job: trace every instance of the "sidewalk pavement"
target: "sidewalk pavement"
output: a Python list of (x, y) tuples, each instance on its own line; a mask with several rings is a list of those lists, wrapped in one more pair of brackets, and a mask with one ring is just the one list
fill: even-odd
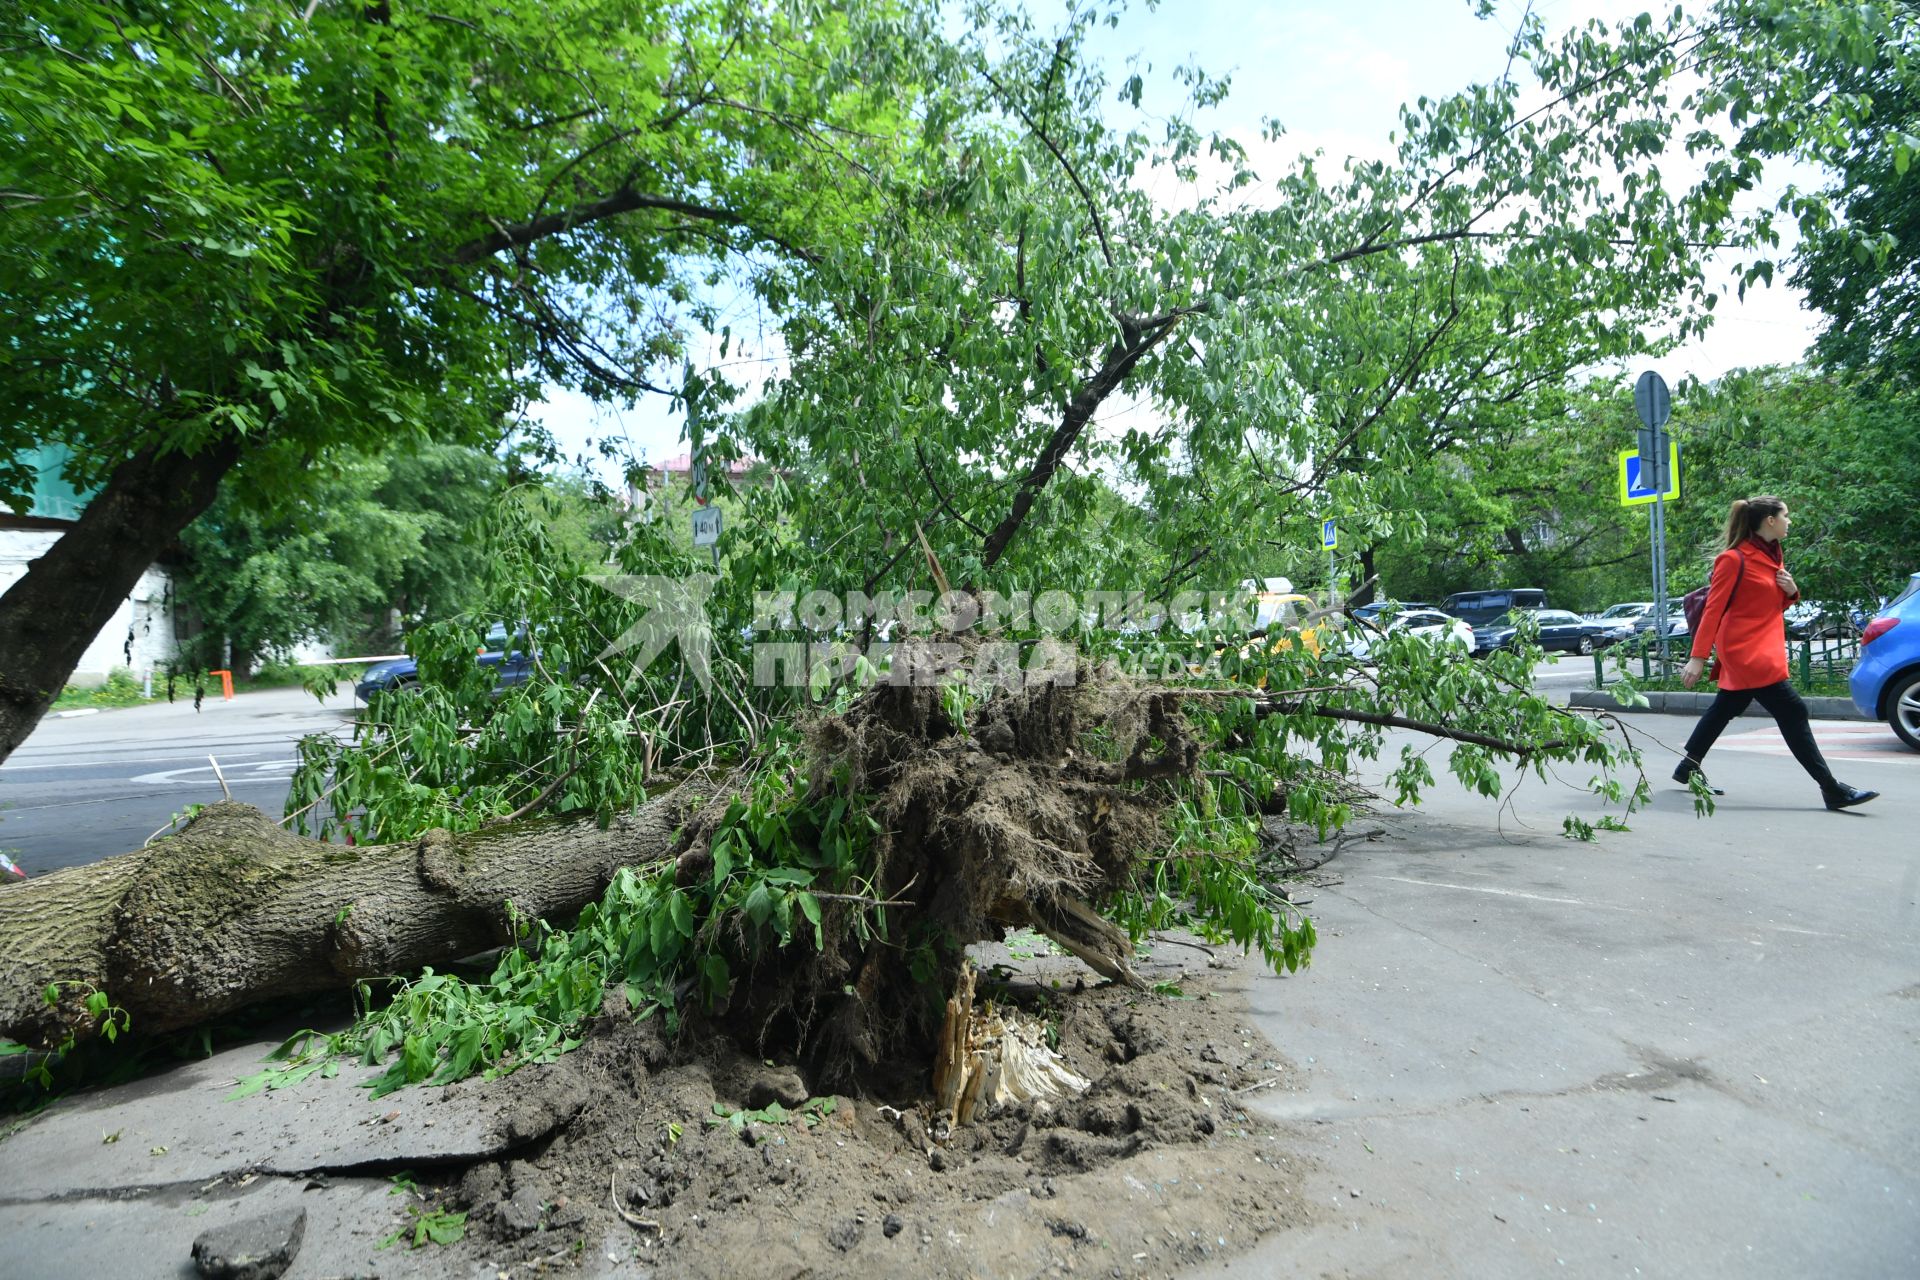
[[(1920, 1276), (1920, 849), (1920, 753), (1857, 751), (1840, 775), (1883, 796), (1860, 810), (1829, 813), (1793, 759), (1764, 748), (1760, 729), (1746, 749), (1717, 750), (1708, 766), (1727, 793), (1711, 818), (1696, 818), (1689, 794), (1663, 781), (1678, 752), (1654, 745), (1645, 767), (1660, 783), (1652, 805), (1589, 845), (1561, 837), (1562, 816), (1601, 817), (1599, 802), (1558, 783), (1530, 779), (1502, 809), (1445, 781), (1419, 810), (1358, 819), (1381, 837), (1344, 848), (1307, 893), (1322, 941), (1309, 971), (1247, 984), (1256, 1022), (1305, 1075), (1299, 1091), (1255, 1095), (1309, 1164), (1302, 1183), (1318, 1215), (1312, 1228), (1268, 1237), (1250, 1255), (1191, 1272), (1191, 1280), (1248, 1280), (1286, 1274), (1395, 1277), (1682, 1276), (1696, 1278)], [(1641, 742), (1672, 736), (1673, 722), (1648, 714), (1626, 717)]]

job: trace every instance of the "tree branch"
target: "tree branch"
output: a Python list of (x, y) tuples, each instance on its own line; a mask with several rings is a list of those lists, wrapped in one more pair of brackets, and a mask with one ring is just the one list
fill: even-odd
[(1056, 473), (1099, 405), (1121, 384), (1141, 358), (1168, 336), (1184, 312), (1175, 312), (1159, 326), (1143, 334), (1122, 317), (1123, 339), (1113, 345), (1099, 370), (1070, 401), (1061, 422), (1021, 482), (1010, 511), (985, 540), (982, 567), (990, 570), (1004, 553), (1026, 517), (1039, 493)]
[(1343, 720), (1380, 726), (1406, 729), (1482, 747), (1523, 758), (1569, 745), (1565, 740), (1557, 739), (1535, 744), (1526, 744), (1449, 726), (1390, 714), (1308, 704), (1267, 701), (1258, 708), (1257, 715), (1262, 717), (1274, 715), (1302, 715)]
[(493, 233), (461, 244), (448, 255), (447, 262), (453, 266), (467, 266), (503, 251), (524, 247), (539, 240), (631, 212), (647, 210), (674, 212), (690, 218), (745, 228), (811, 263), (815, 256), (773, 235), (751, 227), (744, 218), (730, 210), (643, 192), (628, 186), (603, 197), (553, 214), (538, 217), (515, 226), (497, 228)]
[(1110, 268), (1114, 266), (1114, 259), (1104, 221), (1104, 216), (1094, 197), (1062, 150), (989, 70), (983, 67), (981, 74), (1001, 96), (1006, 104), (1041, 142), (1060, 166), (1078, 192), (1089, 213), (1090, 220), (1098, 238), (1106, 265)]
[(961, 515), (940, 487), (920, 444), (916, 441), (914, 446), (916, 455), (923, 473), (939, 501), (941, 508), (976, 536), (984, 539), (988, 536), (986, 532)]

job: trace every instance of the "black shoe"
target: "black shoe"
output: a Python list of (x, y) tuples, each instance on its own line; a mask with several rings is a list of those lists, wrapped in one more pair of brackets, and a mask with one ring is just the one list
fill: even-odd
[[(1684, 786), (1690, 786), (1690, 779), (1695, 775), (1702, 773), (1701, 766), (1689, 758), (1683, 758), (1672, 773), (1673, 780)], [(1711, 795), (1720, 796), (1725, 794), (1724, 790), (1707, 785), (1707, 789)]]
[(1863, 790), (1845, 786), (1838, 786), (1823, 793), (1827, 809), (1836, 811), (1860, 805), (1877, 798), (1879, 794), (1876, 790)]

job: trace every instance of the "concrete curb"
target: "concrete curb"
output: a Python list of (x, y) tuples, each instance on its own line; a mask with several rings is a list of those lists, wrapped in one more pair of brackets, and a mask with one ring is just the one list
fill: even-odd
[[(1622, 704), (1605, 691), (1575, 690), (1568, 697), (1569, 707), (1617, 711), (1647, 711), (1666, 714), (1699, 716), (1713, 700), (1714, 694), (1688, 691), (1650, 691), (1643, 694), (1649, 705), (1645, 707), (1633, 707)], [(1861, 713), (1849, 699), (1837, 697), (1809, 697), (1804, 700), (1813, 719), (1874, 722), (1875, 718)], [(1767, 713), (1755, 702), (1742, 715), (1765, 717)]]

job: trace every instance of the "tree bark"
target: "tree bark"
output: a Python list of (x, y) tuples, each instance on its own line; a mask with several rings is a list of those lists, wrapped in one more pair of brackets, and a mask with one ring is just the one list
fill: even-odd
[(27, 738), (62, 689), (98, 632), (113, 616), (160, 552), (214, 501), (221, 479), (234, 467), (239, 455), (237, 443), (224, 441), (195, 454), (144, 449), (120, 464), (71, 529), (0, 598), (0, 749), (0, 763)]
[[(519, 918), (567, 918), (600, 895), (619, 867), (650, 865), (674, 855), (694, 799), (713, 794), (712, 783), (696, 779), (599, 829), (592, 820), (534, 819), (456, 836), (436, 830), (413, 842), (348, 848), (292, 835), (252, 807), (228, 801), (208, 806), (181, 833), (147, 848), (0, 890), (0, 1035), (40, 1049), (98, 1033), (83, 1004), (90, 989), (104, 990), (140, 1034), (178, 1029), (257, 1002), (349, 986), (355, 980), (407, 972), (508, 943), (513, 939), (509, 901)], [(41, 994), (52, 983), (68, 984), (51, 1006)]]
[(1349, 606), (1356, 607), (1372, 603), (1378, 593), (1377, 584), (1377, 572), (1375, 564), (1376, 545), (1368, 544), (1361, 548), (1357, 572), (1349, 578), (1354, 590), (1348, 601)]

